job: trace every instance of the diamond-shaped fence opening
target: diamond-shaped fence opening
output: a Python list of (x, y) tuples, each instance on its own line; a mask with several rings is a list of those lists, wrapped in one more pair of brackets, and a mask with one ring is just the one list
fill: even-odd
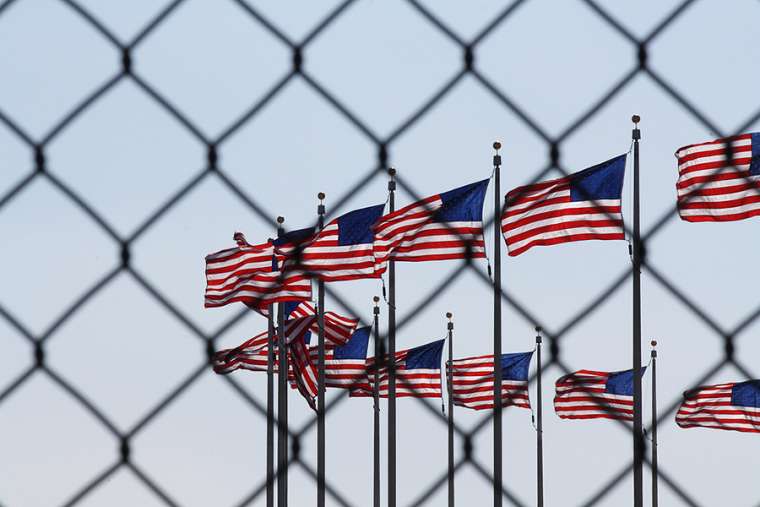
[[(398, 167), (397, 205), (492, 174), (490, 141), (503, 139), (502, 190), (570, 171), (630, 150), (629, 115), (642, 114), (643, 336), (660, 340), (662, 381), (659, 396), (660, 499), (668, 505), (755, 505), (758, 495), (749, 488), (759, 463), (748, 436), (677, 430), (672, 421), (682, 390), (702, 383), (757, 377), (755, 334), (760, 313), (753, 291), (754, 222), (689, 225), (675, 219), (673, 148), (701, 139), (745, 132), (760, 120), (760, 104), (752, 101), (754, 30), (760, 3), (727, 5), (691, 0), (636, 7), (598, 0), (562, 3), (517, 0), (479, 7), (411, 0), (392, 4), (348, 1), (309, 6), (285, 2), (176, 0), (155, 6), (111, 6), (84, 0), (6, 0), (0, 4), (0, 164), (0, 276), (0, 465), (0, 505), (263, 505), (265, 496), (266, 376), (214, 377), (208, 355), (264, 331), (266, 322), (239, 308), (202, 312), (203, 255), (226, 243), (234, 229), (268, 238), (275, 235), (275, 215), (285, 215), (288, 230), (316, 223), (317, 191), (326, 191), (328, 216), (386, 200), (386, 169)], [(549, 413), (553, 378), (580, 368), (625, 369), (630, 363), (630, 258), (623, 242), (544, 249), (502, 263), (505, 351), (532, 350), (534, 325), (545, 328), (544, 409)], [(490, 261), (397, 266), (397, 348), (444, 337), (446, 311), (454, 311), (456, 357), (490, 352)], [(623, 424), (565, 424), (548, 417), (545, 426), (547, 501), (550, 505), (623, 505), (631, 503), (631, 434)], [(405, 505), (443, 505), (446, 486), (446, 421), (437, 400), (421, 402), (398, 400), (398, 501)], [(372, 473), (372, 400), (348, 400), (347, 392), (327, 392), (327, 501), (336, 505), (369, 505)], [(458, 500), (470, 504), (489, 503), (493, 480), (490, 414), (456, 411), (455, 457)], [(504, 413), (504, 502), (513, 505), (533, 505), (536, 433), (527, 413)], [(298, 397), (290, 397), (291, 501), (306, 506), (316, 501), (315, 417)], [(373, 296), (386, 292), (381, 280), (327, 285), (327, 305), (371, 322)], [(486, 212), (486, 244), (492, 252), (494, 215)], [(712, 485), (732, 482), (731, 497)], [(380, 337), (388, 335), (382, 303)], [(629, 229), (631, 213), (624, 196), (624, 215)], [(645, 395), (644, 425), (650, 429)]]

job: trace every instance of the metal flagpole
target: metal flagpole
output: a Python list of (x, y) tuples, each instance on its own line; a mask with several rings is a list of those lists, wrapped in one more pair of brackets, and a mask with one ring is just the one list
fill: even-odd
[[(325, 350), (324, 327), (324, 280), (318, 279), (318, 305), (317, 310), (318, 332), (318, 359), (317, 368), (318, 372), (317, 425), (318, 446), (317, 473), (317, 486), (318, 490), (317, 503), (318, 507), (325, 507), (325, 394)], [(318, 192), (319, 201), (318, 208), (318, 227), (320, 231), (324, 228), (325, 207), (323, 203), (325, 196), (324, 192)]]
[(658, 507), (658, 465), (657, 432), (657, 410), (656, 387), (656, 365), (657, 353), (656, 349), (657, 341), (652, 339), (651, 344), (652, 348), (651, 353), (652, 383), (652, 421), (651, 425), (652, 443), (652, 465), (651, 469), (652, 475), (652, 507)]
[[(288, 493), (288, 471), (287, 467), (288, 457), (288, 414), (287, 385), (288, 363), (284, 327), (284, 303), (278, 303), (278, 310), (278, 425), (278, 496), (278, 507), (287, 507)], [(284, 232), (282, 225), (285, 219), (280, 215), (277, 219), (278, 227), (278, 237), (282, 236)]]
[(455, 503), (454, 470), (454, 414), (453, 391), (452, 379), (453, 375), (453, 330), (452, 313), (447, 312), (446, 316), (449, 321), (447, 325), (448, 333), (448, 350), (447, 373), (448, 413), (448, 503), (449, 507), (454, 507)]
[[(388, 366), (388, 466), (388, 507), (396, 507), (396, 376), (395, 363), (396, 341), (395, 282), (395, 262), (390, 259), (388, 269), (388, 348), (388, 356), (390, 360)], [(395, 211), (396, 170), (391, 166), (388, 170), (389, 178), (388, 184), (389, 200), (389, 212)]]
[(632, 135), (634, 146), (633, 203), (633, 330), (632, 338), (633, 342), (632, 352), (634, 393), (633, 405), (633, 453), (634, 475), (634, 507), (643, 507), (643, 455), (644, 445), (642, 422), (642, 393), (641, 370), (641, 303), (640, 280), (641, 256), (640, 236), (639, 165), (639, 142), (641, 135), (638, 126), (640, 119), (639, 115), (633, 115), (632, 120), (634, 124)]
[(274, 376), (273, 371), (274, 367), (275, 347), (274, 313), (275, 309), (274, 305), (269, 305), (268, 308), (267, 369), (267, 422), (266, 475), (267, 479), (266, 492), (266, 503), (267, 507), (274, 507)]
[(375, 352), (374, 353), (374, 384), (373, 388), (374, 408), (373, 431), (373, 507), (380, 507), (380, 435), (379, 384), (379, 379), (378, 370), (382, 361), (382, 352), (379, 339), (379, 296), (373, 297), (374, 307), (373, 311), (374, 317), (374, 328), (373, 332)]
[(543, 458), (542, 409), (542, 344), (541, 327), (537, 326), (535, 328), (536, 333), (537, 369), (537, 507), (543, 507), (544, 503), (543, 466)]
[(494, 354), (493, 417), (493, 438), (494, 442), (493, 463), (493, 499), (494, 507), (500, 507), (502, 503), (502, 417), (501, 394), (502, 373), (498, 359), (502, 356), (501, 347), (501, 236), (499, 225), (501, 213), (500, 176), (501, 157), (499, 153), (502, 144), (497, 141), (492, 144), (495, 151), (493, 158), (494, 174), (494, 233), (493, 246), (494, 250), (493, 295), (494, 326), (493, 343)]

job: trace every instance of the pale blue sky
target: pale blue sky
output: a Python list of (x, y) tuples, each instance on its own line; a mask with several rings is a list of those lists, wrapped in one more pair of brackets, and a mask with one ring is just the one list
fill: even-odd
[[(385, 201), (385, 178), (373, 178), (338, 210), (330, 207), (377, 163), (377, 147), (298, 76), (218, 148), (220, 168), (269, 214), (285, 216), (288, 227), (301, 227), (314, 221), (317, 191), (326, 191), (328, 211), (338, 213)], [(126, 238), (206, 165), (206, 147), (133, 82), (124, 78), (46, 146), (47, 166)], [(47, 364), (100, 407), (120, 430), (126, 431), (205, 361), (205, 345), (124, 272), (57, 329), (46, 344)], [(636, 49), (581, 1), (529, 0), (476, 47), (474, 66), (551, 136), (559, 135), (636, 65)], [(133, 68), (209, 138), (220, 135), (291, 69), (291, 51), (232, 1), (188, 0), (133, 51)], [(462, 51), (405, 2), (369, 0), (354, 4), (304, 50), (304, 69), (382, 139), (462, 69)], [(182, 506), (234, 505), (264, 479), (265, 421), (210, 369), (133, 439), (132, 460)], [(0, 210), (0, 304), (36, 336), (43, 333), (84, 292), (120, 263), (118, 244), (48, 181), (39, 177)], [(52, 0), (18, 0), (0, 14), (0, 110), (37, 142), (70, 110), (120, 70), (121, 53), (63, 2)], [(67, 393), (38, 372), (0, 404), (0, 506), (58, 506), (118, 459), (118, 441)], [(502, 191), (529, 181), (548, 164), (548, 144), (468, 74), (433, 109), (389, 145), (389, 161), (419, 194), (430, 195), (489, 176), (493, 139), (504, 142)], [(756, 112), (760, 49), (756, 41), (760, 2), (703, 0), (695, 3), (649, 45), (649, 65), (721, 130), (736, 129)], [(241, 229), (252, 243), (273, 234), (270, 226), (212, 176), (205, 179), (132, 244), (132, 268), (155, 285), (190, 322), (209, 334), (235, 315), (239, 307), (203, 310), (203, 255), (231, 245), (231, 233)], [(631, 113), (641, 114), (642, 223), (645, 231), (675, 204), (675, 148), (715, 136), (645, 74), (637, 74), (625, 88), (560, 145), (560, 164), (573, 171), (629, 150)], [(751, 259), (757, 248), (757, 220), (720, 224), (688, 224), (673, 218), (651, 241), (648, 250), (651, 263), (728, 331), (758, 306)], [(551, 331), (559, 330), (630, 265), (625, 242), (588, 242), (533, 250), (503, 262), (504, 287)], [(671, 418), (660, 427), (660, 462), (663, 470), (702, 505), (753, 506), (759, 501), (755, 481), (760, 462), (760, 440), (752, 435), (677, 427)], [(587, 500), (630, 459), (630, 437), (614, 422), (560, 422), (551, 408), (553, 383), (562, 371), (551, 367), (544, 376), (547, 505), (578, 505)], [(457, 266), (454, 262), (398, 265), (399, 315), (417, 314), (398, 334), (399, 347), (411, 347), (444, 336), (446, 310), (455, 313), (457, 357), (488, 353), (492, 343), (490, 290), (471, 272), (456, 280), (422, 312), (414, 312), (421, 299)], [(660, 340), (659, 399), (663, 410), (722, 357), (722, 342), (647, 271), (642, 276), (644, 337)], [(354, 505), (368, 505), (371, 493), (371, 401), (346, 400), (327, 416), (328, 480)], [(628, 281), (562, 339), (562, 359), (569, 368), (624, 369), (630, 366), (631, 290)], [(399, 505), (411, 503), (446, 467), (446, 427), (415, 400), (398, 401)], [(534, 505), (535, 434), (528, 411), (508, 409), (504, 418), (504, 482), (525, 505)], [(299, 41), (337, 4), (333, 2), (248, 1), (291, 39)], [(129, 41), (166, 3), (80, 1), (122, 41)], [(501, 2), (427, 2), (423, 3), (465, 41), (475, 36), (505, 5)], [(161, 505), (161, 501), (123, 468), (81, 502), (91, 506)], [(645, 37), (679, 1), (614, 2), (598, 2), (636, 37)], [(33, 152), (0, 121), (0, 197), (34, 169)], [(0, 392), (33, 363), (33, 350), (15, 328), (0, 317)], [(533, 348), (533, 324), (504, 304), (503, 350), (522, 351)], [(491, 486), (469, 468), (456, 477), (460, 505), (490, 503)], [(371, 318), (371, 298), (381, 290), (375, 280), (331, 286)], [(759, 376), (757, 322), (736, 337), (737, 358)], [(235, 346), (267, 326), (262, 318), (252, 314), (225, 331), (218, 346)], [(313, 505), (315, 485), (302, 471), (291, 473), (291, 505)], [(265, 375), (241, 372), (233, 376), (251, 394), (264, 402)], [(475, 457), (490, 470), (491, 427), (475, 438)], [(626, 478), (599, 505), (628, 505), (632, 482)], [(291, 420), (296, 428), (312, 415), (295, 392), (290, 396)], [(456, 420), (468, 429), (483, 415), (457, 409)], [(662, 505), (686, 505), (663, 483), (660, 488)], [(742, 378), (729, 366), (710, 377), (710, 383)], [(304, 441), (303, 456), (315, 463), (315, 433)], [(630, 180), (626, 177), (624, 214), (630, 226)], [(443, 505), (443, 488), (427, 504)], [(399, 191), (399, 206), (411, 202), (409, 194)]]

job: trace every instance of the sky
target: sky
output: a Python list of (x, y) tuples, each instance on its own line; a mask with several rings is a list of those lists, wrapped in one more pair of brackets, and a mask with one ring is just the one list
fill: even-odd
[[(266, 22), (291, 41), (302, 41), (338, 3), (246, 0), (263, 18), (257, 21), (236, 1), (186, 0), (132, 50), (132, 67), (139, 79), (121, 78), (57, 133), (52, 130), (74, 107), (121, 71), (121, 52), (67, 3), (51, 0), (17, 0), (0, 6), (0, 112), (36, 143), (54, 134), (43, 148), (49, 178), (36, 177), (9, 201), (2, 198), (35, 170), (34, 151), (17, 132), (0, 122), (0, 302), (0, 330), (0, 506), (60, 506), (119, 460), (119, 440), (75, 398), (39, 369), (9, 393), (8, 388), (34, 364), (34, 350), (19, 328), (36, 337), (43, 335), (46, 367), (97, 406), (118, 431), (136, 431), (130, 445), (134, 469), (121, 467), (80, 500), (86, 506), (163, 505), (163, 501), (136, 476), (144, 473), (178, 505), (236, 505), (265, 479), (265, 419), (226, 381), (206, 367), (206, 346), (194, 330), (217, 336), (217, 348), (234, 346), (266, 328), (266, 320), (235, 306), (204, 310), (204, 255), (233, 245), (232, 233), (241, 230), (253, 244), (273, 235), (272, 218), (282, 214), (289, 229), (313, 224), (320, 190), (330, 216), (386, 201), (386, 177), (375, 173), (379, 154), (373, 138), (387, 139), (462, 69), (462, 49), (407, 2), (368, 0), (350, 5), (303, 49), (304, 76), (294, 76), (250, 117), (243, 116), (292, 70), (292, 51), (265, 27)], [(741, 252), (757, 251), (756, 220), (719, 224), (689, 224), (675, 217), (676, 148), (743, 128), (755, 131), (760, 50), (755, 41), (760, 2), (697, 0), (648, 43), (648, 64), (655, 76), (636, 72), (638, 50), (583, 1), (529, 0), (478, 42), (473, 67), (494, 89), (471, 74), (462, 75), (440, 101), (388, 143), (388, 161), (399, 173), (398, 205), (491, 176), (492, 141), (503, 142), (502, 192), (531, 181), (550, 165), (548, 139), (564, 134), (619, 82), (625, 87), (561, 139), (558, 164), (572, 172), (629, 151), (632, 113), (641, 115), (641, 221), (645, 233), (664, 217), (670, 217), (646, 245), (651, 270), (642, 273), (644, 364), (649, 358), (648, 340), (658, 339), (658, 407), (663, 412), (723, 359), (723, 344), (712, 328), (673, 294), (678, 291), (728, 333), (760, 305), (752, 288), (758, 277)], [(626, 242), (608, 241), (537, 248), (511, 259), (500, 241), (504, 290), (551, 334), (560, 331), (631, 267)], [(409, 319), (396, 336), (401, 349), (444, 337), (446, 311), (454, 313), (456, 358), (492, 351), (492, 291), (474, 271), (450, 280), (456, 261), (397, 265), (398, 319)], [(752, 434), (677, 428), (671, 415), (659, 428), (660, 469), (698, 505), (754, 506), (760, 501), (754, 484), (760, 463), (760, 441)], [(552, 411), (553, 382), (565, 372), (553, 365), (543, 373), (546, 504), (583, 506), (632, 459), (629, 432), (610, 421), (561, 421)], [(629, 277), (561, 337), (561, 360), (570, 369), (623, 370), (631, 365), (631, 283)], [(327, 479), (351, 505), (369, 505), (372, 481), (372, 401), (346, 398), (327, 415)], [(398, 400), (398, 505), (411, 505), (446, 469), (446, 427), (441, 422), (440, 401)], [(506, 409), (503, 422), (504, 483), (523, 505), (535, 505), (535, 432), (528, 410)], [(166, 6), (164, 1), (107, 2), (81, 0), (77, 3), (125, 44)], [(502, 2), (419, 2), (461, 39), (471, 41), (508, 5)], [(595, 2), (636, 38), (646, 38), (680, 3), (675, 1), (614, 2)], [(533, 349), (535, 324), (504, 301), (502, 349), (511, 353)], [(334, 283), (329, 287), (368, 323), (378, 280)], [(470, 466), (456, 476), (458, 503), (478, 506), (490, 502), (492, 486)], [(760, 375), (757, 321), (735, 336), (736, 357), (755, 379)], [(290, 473), (290, 505), (315, 504), (315, 483), (302, 469)], [(264, 404), (266, 375), (239, 371), (231, 376), (247, 395)], [(627, 475), (595, 505), (628, 505), (633, 480)], [(474, 459), (491, 471), (491, 426), (474, 437)], [(289, 397), (290, 423), (300, 429), (313, 415), (295, 391)], [(204, 139), (219, 139), (218, 164), (225, 178), (211, 173), (196, 181), (208, 163)], [(742, 373), (730, 366), (716, 369), (704, 383), (744, 380)], [(53, 181), (60, 182), (107, 222), (111, 235)], [(690, 505), (662, 480), (659, 494), (663, 505)], [(316, 466), (316, 434), (312, 428), (302, 444), (304, 460)], [(114, 238), (131, 239), (130, 272), (119, 271), (121, 246)], [(630, 163), (622, 200), (626, 225), (632, 226)], [(472, 429), (484, 415), (457, 408), (456, 424)], [(191, 377), (193, 382), (143, 426), (143, 418)], [(193, 126), (181, 123), (139, 83), (147, 83)], [(649, 422), (650, 376), (644, 376), (644, 420)], [(702, 122), (667, 89), (698, 108)], [(425, 504), (443, 505), (445, 486)], [(167, 200), (192, 183), (192, 188), (166, 209)], [(95, 285), (98, 293), (67, 313)], [(328, 296), (327, 309), (348, 312)], [(518, 105), (521, 114), (505, 106), (499, 95)], [(493, 230), (488, 228), (485, 243), (493, 252)], [(645, 469), (645, 499), (652, 483)], [(159, 297), (140, 282), (147, 279)]]

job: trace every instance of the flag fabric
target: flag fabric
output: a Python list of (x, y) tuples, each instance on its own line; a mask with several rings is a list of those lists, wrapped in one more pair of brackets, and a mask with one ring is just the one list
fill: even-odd
[[(240, 369), (244, 369), (252, 371), (267, 371), (268, 341), (268, 331), (256, 335), (237, 347), (218, 351), (215, 355), (213, 361), (213, 367), (216, 373), (225, 374)], [(314, 306), (310, 301), (284, 303), (285, 332), (286, 344), (307, 330), (313, 333), (318, 333), (318, 323)], [(334, 312), (325, 312), (324, 326), (325, 334), (325, 344), (327, 348), (344, 345), (351, 337), (359, 323), (359, 319), (349, 318)], [(274, 340), (275, 344), (273, 372), (278, 372), (278, 355), (277, 350), (278, 330), (275, 329)], [(307, 345), (309, 342), (309, 335), (304, 335)]]
[[(325, 349), (325, 386), (335, 388), (355, 388), (367, 385), (366, 359), (371, 328), (368, 326), (357, 329), (345, 345)], [(318, 364), (318, 349), (315, 345), (309, 348), (312, 363)]]
[[(556, 394), (554, 400), (555, 411), (560, 418), (567, 419), (587, 419), (602, 418), (633, 421), (633, 370), (628, 370), (616, 372), (607, 372), (587, 370), (580, 370), (560, 378), (556, 382)], [(642, 376), (645, 370), (643, 366)]]
[(307, 330), (303, 330), (288, 343), (288, 350), (291, 360), (291, 365), (290, 372), (296, 387), (313, 410), (316, 410), (316, 404), (315, 399), (318, 394), (318, 386), (317, 371), (310, 357), (307, 345), (307, 335), (311, 333)]
[(676, 415), (676, 423), (683, 428), (699, 427), (746, 432), (760, 432), (760, 380), (756, 379), (737, 383), (726, 383), (701, 387), (684, 393), (684, 400)]
[(676, 185), (677, 191), (679, 216), (684, 220), (692, 222), (709, 221), (731, 221), (745, 219), (760, 214), (760, 143), (760, 133), (750, 133), (703, 143), (689, 145), (678, 149), (675, 154), (677, 158), (679, 177)]
[(234, 302), (242, 302), (263, 314), (268, 315), (267, 305), (277, 302), (307, 300), (311, 298), (311, 281), (300, 272), (284, 273), (280, 270), (280, 262), (278, 258), (278, 240), (273, 240), (261, 245), (248, 245), (241, 233), (236, 233), (235, 237), (239, 247), (220, 251), (206, 257), (206, 270), (207, 286), (205, 296), (205, 307), (219, 307)]
[(625, 154), (565, 177), (515, 188), (506, 195), (506, 202), (501, 218), (501, 226), (510, 256), (516, 256), (535, 246), (545, 246), (584, 240), (625, 240), (622, 215), (621, 201), (626, 159)]
[(235, 283), (242, 278), (256, 272), (265, 272), (271, 270), (272, 256), (274, 252), (274, 246), (271, 241), (258, 245), (249, 245), (241, 233), (235, 233), (233, 237), (238, 243), (237, 247), (226, 249), (206, 256), (206, 270), (207, 290), (213, 287), (223, 287)]
[[(449, 371), (454, 405), (478, 410), (493, 409), (494, 363), (492, 354), (453, 360)], [(528, 392), (528, 374), (533, 351), (524, 353), (510, 353), (502, 355), (500, 364), (502, 373), (501, 394), (501, 407), (511, 406), (530, 409), (530, 404)]]
[[(441, 356), (445, 340), (440, 340), (417, 347), (396, 352), (396, 397), (438, 398), (442, 397), (441, 380)], [(372, 397), (374, 386), (374, 369), (375, 357), (367, 359), (366, 365), (367, 377), (366, 382), (351, 391), (351, 397)], [(379, 397), (388, 398), (388, 369), (386, 365), (381, 365), (378, 372), (379, 380)]]
[(285, 270), (295, 269), (304, 271), (326, 282), (341, 281), (380, 277), (385, 269), (376, 269), (373, 252), (373, 241), (374, 237), (372, 226), (381, 218), (385, 204), (351, 211), (331, 221), (320, 231), (296, 254), (290, 254), (290, 260), (286, 262)]
[[(253, 371), (267, 371), (268, 357), (268, 332), (263, 332), (246, 341), (239, 346), (232, 349), (226, 349), (218, 351), (214, 356), (212, 363), (214, 371), (219, 374), (227, 374), (238, 369), (243, 369)], [(274, 370), (277, 370), (276, 359), (274, 365)]]
[[(326, 346), (336, 346), (345, 344), (351, 337), (359, 323), (359, 319), (344, 316), (332, 311), (324, 311), (324, 324), (325, 342)], [(295, 302), (286, 303), (285, 310), (285, 319), (310, 318), (309, 323), (309, 329), (314, 333), (318, 333), (318, 327), (317, 312), (313, 303), (309, 301), (294, 303)]]
[(388, 260), (401, 261), (428, 261), (452, 259), (485, 258), (482, 211), (485, 194), (489, 180), (484, 180), (423, 199), (382, 217), (374, 228), (374, 254), (378, 269), (383, 270)]

